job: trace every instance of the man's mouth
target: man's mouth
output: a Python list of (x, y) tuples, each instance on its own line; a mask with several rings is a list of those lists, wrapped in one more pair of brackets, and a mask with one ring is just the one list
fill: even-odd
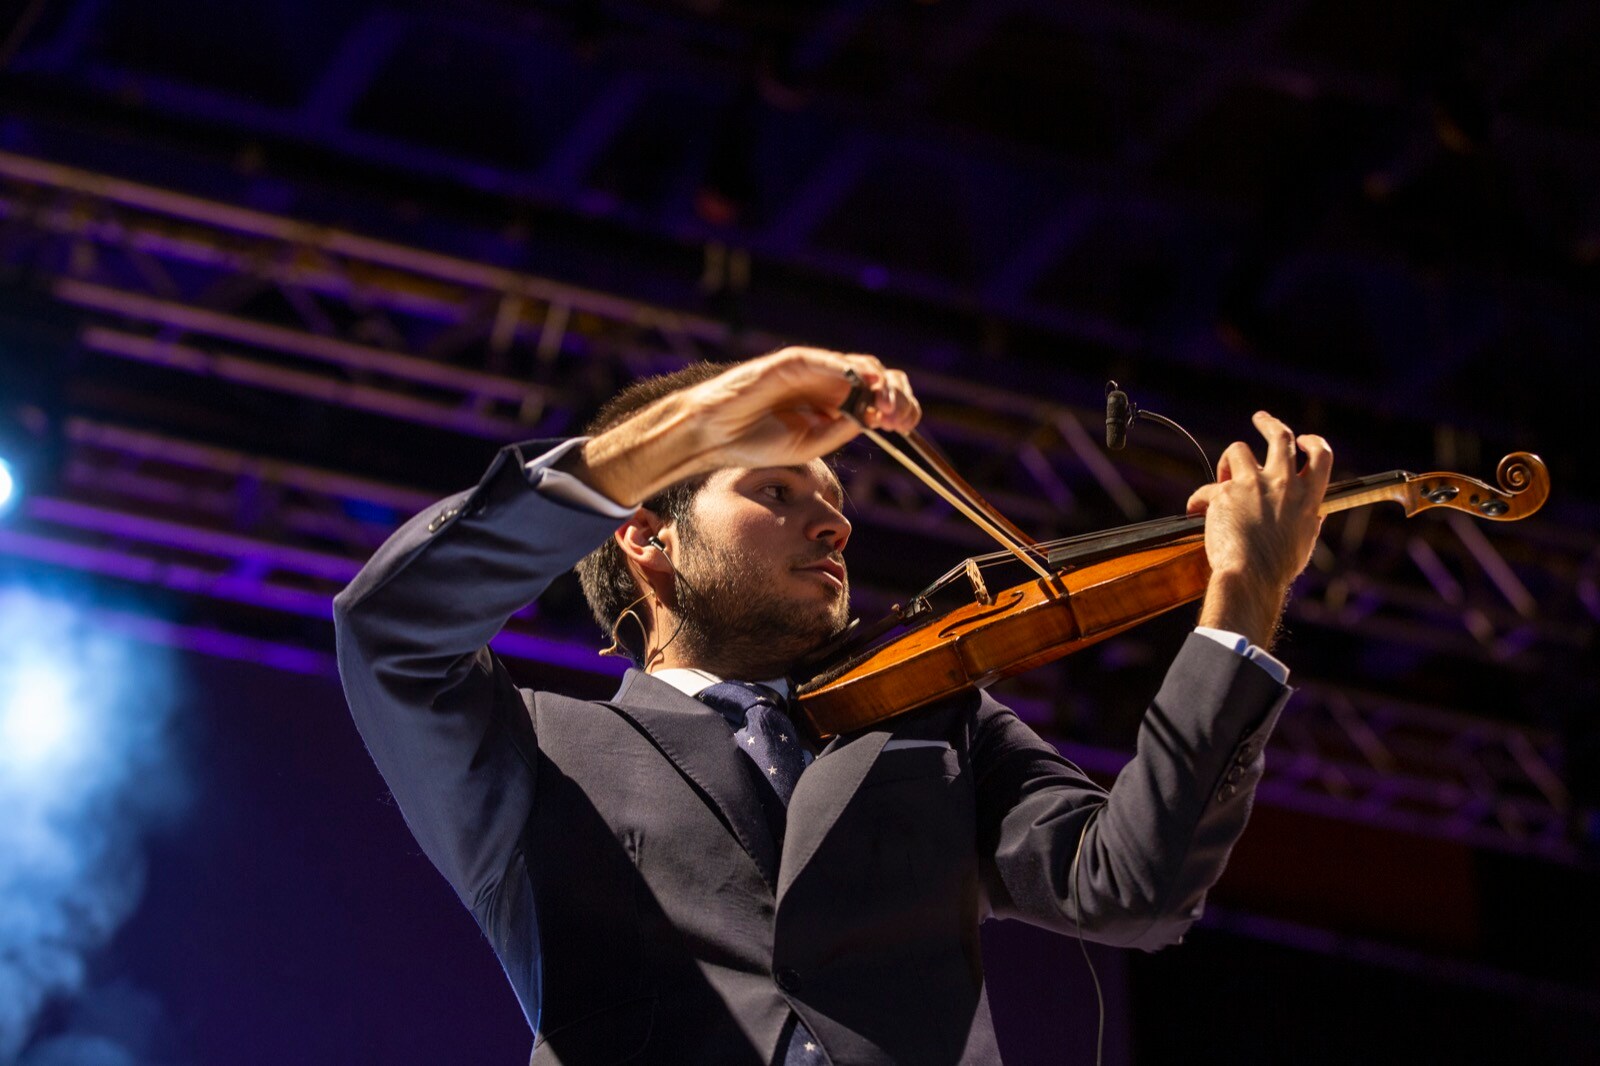
[(801, 572), (817, 573), (829, 578), (841, 590), (845, 588), (846, 576), (846, 570), (842, 563), (832, 559), (822, 559), (817, 562), (801, 568)]

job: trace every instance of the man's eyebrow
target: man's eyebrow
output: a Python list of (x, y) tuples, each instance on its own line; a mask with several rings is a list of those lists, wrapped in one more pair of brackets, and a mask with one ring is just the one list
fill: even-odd
[[(832, 499), (836, 507), (842, 508), (845, 501), (845, 496), (842, 484), (834, 471), (828, 466), (828, 485)], [(753, 472), (758, 474), (763, 471), (782, 471), (803, 478), (808, 478), (811, 472), (809, 466), (804, 464), (756, 468)]]

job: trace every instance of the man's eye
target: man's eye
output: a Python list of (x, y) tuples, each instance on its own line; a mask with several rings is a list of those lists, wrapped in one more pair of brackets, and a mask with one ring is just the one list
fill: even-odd
[(772, 484), (763, 487), (759, 490), (775, 501), (782, 501), (787, 499), (789, 495), (789, 490), (787, 486), (780, 484)]

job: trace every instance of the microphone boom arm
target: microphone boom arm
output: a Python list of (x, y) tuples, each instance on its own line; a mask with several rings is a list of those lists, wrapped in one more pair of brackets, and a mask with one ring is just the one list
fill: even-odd
[(1151, 411), (1135, 408), (1133, 418), (1138, 419), (1147, 419), (1166, 426), (1178, 432), (1190, 442), (1195, 448), (1207, 470), (1209, 479), (1214, 482), (1216, 478), (1215, 471), (1201, 446), (1192, 435), (1179, 424), (1164, 416)]
[(1171, 428), (1188, 440), (1199, 455), (1211, 481), (1216, 479), (1215, 472), (1204, 450), (1195, 438), (1178, 423), (1158, 413), (1142, 409), (1121, 390), (1116, 381), (1112, 380), (1106, 384), (1107, 406), (1107, 445), (1114, 450), (1120, 450), (1124, 443), (1127, 428), (1137, 419), (1146, 419)]

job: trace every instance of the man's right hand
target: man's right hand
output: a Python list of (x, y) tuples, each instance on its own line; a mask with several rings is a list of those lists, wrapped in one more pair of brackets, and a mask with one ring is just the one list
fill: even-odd
[(876, 357), (791, 346), (738, 365), (708, 381), (664, 398), (621, 424), (586, 443), (576, 475), (609, 498), (625, 505), (637, 504), (678, 481), (724, 467), (796, 466), (837, 450), (860, 432), (860, 424), (840, 410), (853, 387), (845, 372), (853, 370), (872, 395), (863, 419), (869, 428), (901, 432), (914, 428), (922, 414), (905, 373), (884, 367)]

